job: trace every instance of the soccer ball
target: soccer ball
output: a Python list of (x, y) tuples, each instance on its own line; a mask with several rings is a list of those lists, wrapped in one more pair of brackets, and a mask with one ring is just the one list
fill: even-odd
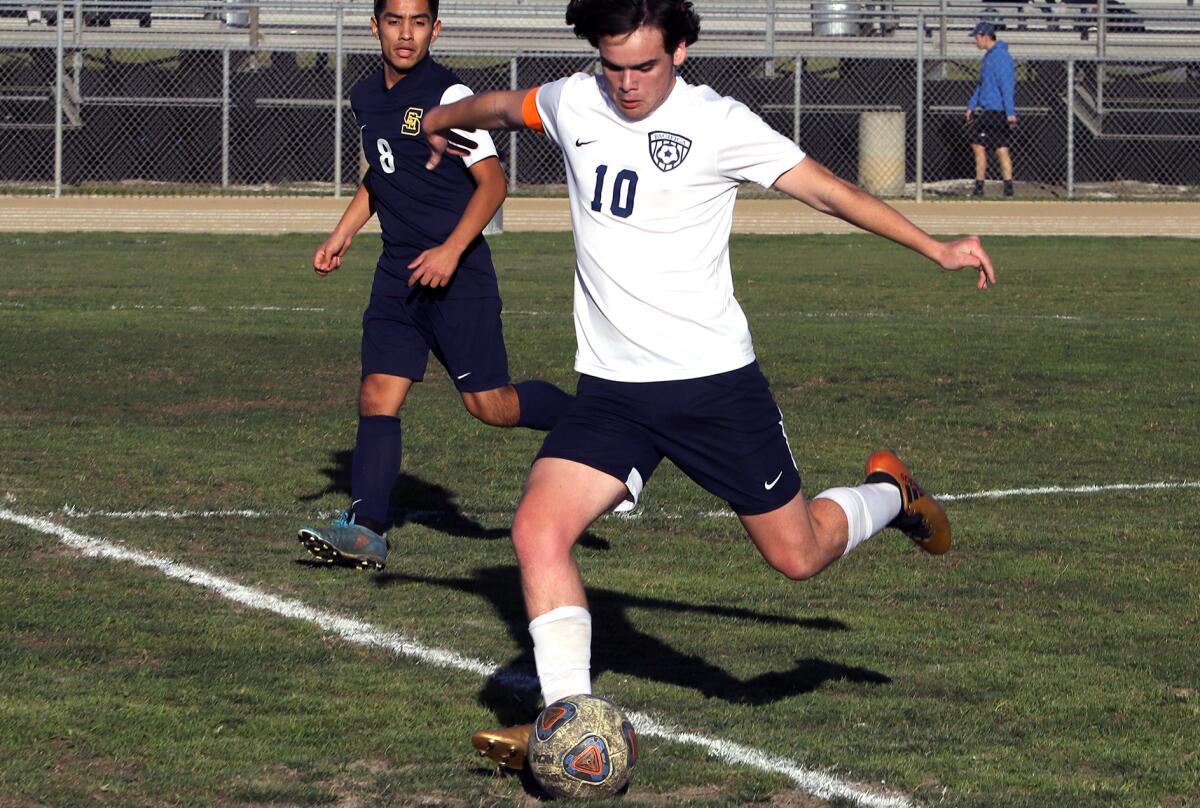
[(615, 704), (603, 697), (581, 694), (559, 700), (546, 707), (535, 720), (527, 755), (532, 773), (540, 784), (554, 796), (579, 798), (613, 796), (626, 786), (637, 757), (636, 737), (632, 724)]

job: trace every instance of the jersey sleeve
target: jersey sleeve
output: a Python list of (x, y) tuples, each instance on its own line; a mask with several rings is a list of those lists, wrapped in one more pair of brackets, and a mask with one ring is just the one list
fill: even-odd
[[(497, 150), (488, 130), (479, 129), (472, 132), (461, 130), (452, 130), (461, 136), (475, 142), (477, 146), (469, 151), (468, 155), (462, 158), (467, 168), (484, 159), (497, 156)], [(472, 91), (463, 84), (456, 84), (447, 88), (443, 93), (440, 103), (446, 105), (473, 95)]]
[(754, 182), (769, 189), (779, 177), (797, 165), (806, 155), (796, 144), (773, 129), (745, 105), (731, 99), (726, 99), (729, 106), (721, 134), (722, 140), (718, 155), (718, 170), (721, 175), (737, 182)]
[(529, 128), (543, 133), (557, 144), (561, 143), (559, 112), (564, 89), (572, 77), (568, 77), (534, 88), (526, 98), (523, 107), (523, 115), (526, 124)]

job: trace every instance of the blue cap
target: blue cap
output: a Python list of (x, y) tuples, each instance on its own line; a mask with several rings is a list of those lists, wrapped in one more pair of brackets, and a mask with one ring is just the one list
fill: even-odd
[(979, 21), (973, 29), (971, 36), (973, 37), (981, 35), (989, 36), (994, 38), (996, 29), (994, 24), (984, 21)]

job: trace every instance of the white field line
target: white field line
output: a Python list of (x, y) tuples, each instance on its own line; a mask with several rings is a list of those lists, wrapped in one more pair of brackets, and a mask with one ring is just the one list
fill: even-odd
[[(1053, 486), (1034, 488), (1006, 489), (956, 494), (933, 494), (934, 498), (942, 502), (958, 501), (978, 499), (999, 499), (1012, 497), (1063, 494), (1092, 494), (1113, 491), (1168, 490), (1177, 489), (1200, 489), (1200, 481), (1183, 481), (1181, 482), (1124, 483), (1101, 485), (1085, 485), (1070, 487)], [(735, 513), (729, 510), (698, 511), (690, 516), (713, 517), (735, 517)], [(636, 519), (643, 515), (642, 511), (636, 510), (627, 514), (613, 514), (616, 518)], [(670, 519), (685, 518), (683, 514), (654, 513), (649, 515)]]
[(269, 305), (244, 305), (216, 306), (194, 305), (185, 306), (181, 305), (162, 305), (124, 304), (122, 305), (110, 305), (106, 310), (117, 311), (125, 311), (129, 310), (142, 311), (157, 310), (195, 312), (222, 311), (248, 311), (281, 312), (318, 313), (326, 311), (323, 307), (288, 307)]
[[(963, 312), (959, 313), (938, 312), (938, 321), (1033, 322), (1053, 322), (1071, 324), (1156, 323), (1170, 322), (1178, 326), (1191, 325), (1193, 318), (1164, 318), (1140, 316), (1101, 316), (1053, 314), (995, 314)], [(292, 307), (266, 304), (214, 306), (201, 305), (137, 304), (115, 304), (92, 309), (78, 307), (44, 305), (37, 308), (46, 310), (127, 311), (168, 311), (198, 313), (225, 311), (307, 313), (324, 313), (329, 310), (324, 307)], [(927, 317), (906, 313), (879, 311), (837, 311), (799, 312), (786, 311), (782, 312), (758, 312), (751, 315), (751, 320), (782, 318), (790, 320), (844, 320), (849, 321), (876, 320), (896, 322), (927, 321)], [(564, 319), (572, 318), (572, 311), (520, 310), (504, 309), (501, 316)], [(0, 301), (0, 307), (29, 308), (28, 303), (17, 301)], [(356, 309), (345, 316), (359, 317)]]
[[(954, 494), (934, 494), (935, 498), (943, 502), (1033, 496), (1087, 494), (1121, 491), (1200, 489), (1200, 481), (1183, 481), (1179, 482), (1125, 483), (1099, 485), (1083, 485), (1071, 487), (1055, 486), (995, 490)], [(227, 510), (134, 510), (122, 511), (85, 509), (67, 504), (57, 512), (62, 516), (71, 518), (156, 519), (178, 520), (196, 518), (263, 518), (298, 517), (294, 512), (282, 510), (231, 509)], [(720, 509), (693, 512), (689, 514), (639, 509), (627, 514), (608, 514), (615, 519), (635, 519), (645, 516), (672, 519), (699, 517), (735, 517), (733, 511)], [(409, 520), (435, 519), (450, 513), (437, 511), (413, 511), (408, 513)], [(297, 518), (327, 519), (337, 516), (336, 512), (322, 512), (315, 515)], [(509, 511), (473, 511), (479, 514), (509, 513)]]
[[(287, 512), (244, 509), (179, 511), (170, 509), (156, 510), (143, 510), (111, 511), (83, 509), (68, 504), (63, 506), (60, 511), (61, 515), (74, 518), (89, 518), (94, 517), (118, 519), (164, 519), (177, 520), (193, 518), (261, 518), (287, 516)], [(329, 514), (321, 514), (320, 518), (328, 518)]]
[[(952, 312), (942, 312), (936, 316), (939, 321), (955, 320), (980, 321), (1018, 321), (1110, 324), (1117, 322), (1137, 323), (1146, 322), (1165, 322), (1164, 318), (1140, 316), (1098, 316), (1055, 314), (1023, 314)], [(786, 318), (790, 320), (845, 320), (928, 321), (928, 317), (906, 313), (882, 311), (824, 311), (814, 312), (792, 311), (754, 312), (748, 317), (752, 321), (771, 318)], [(569, 311), (512, 310), (506, 308), (501, 314), (508, 316), (568, 318), (573, 315)]]
[(995, 499), (1019, 496), (1032, 496), (1062, 494), (1087, 494), (1111, 491), (1133, 491), (1183, 489), (1200, 489), (1200, 481), (1184, 481), (1180, 482), (1162, 482), (1137, 484), (1127, 483), (1100, 485), (1085, 485), (1070, 487), (1053, 486), (987, 491), (971, 493), (935, 495), (940, 501), (955, 501), (975, 499)]
[[(47, 306), (43, 309), (82, 311), (166, 311), (198, 313), (216, 311), (229, 312), (234, 311), (257, 312), (320, 313), (327, 311), (322, 307), (289, 307), (273, 305), (239, 305), (217, 306), (195, 305), (169, 305), (116, 304), (108, 306), (91, 309), (71, 307), (57, 307)], [(0, 301), (0, 307), (28, 308), (27, 303)]]
[[(454, 652), (427, 646), (412, 638), (384, 630), (370, 624), (311, 607), (298, 600), (283, 598), (156, 554), (134, 550), (107, 540), (84, 535), (44, 518), (28, 516), (0, 507), (0, 518), (51, 536), (87, 557), (124, 561), (155, 570), (170, 578), (207, 589), (241, 605), (314, 624), (329, 633), (355, 644), (378, 648), (427, 664), (469, 672), (485, 678), (491, 677), (507, 687), (536, 692), (537, 681), (529, 675), (503, 669), (495, 662), (468, 657)], [(726, 740), (679, 730), (653, 716), (633, 711), (630, 716), (638, 732), (647, 737), (658, 737), (670, 742), (698, 746), (724, 762), (744, 765), (787, 777), (800, 789), (821, 799), (841, 798), (872, 808), (906, 808), (913, 804), (903, 796), (883, 794), (823, 772), (808, 768), (795, 761)]]

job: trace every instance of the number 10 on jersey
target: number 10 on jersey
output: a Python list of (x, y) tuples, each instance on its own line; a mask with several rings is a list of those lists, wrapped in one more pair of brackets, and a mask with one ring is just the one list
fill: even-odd
[[(623, 169), (616, 173), (612, 183), (609, 209), (612, 214), (621, 218), (626, 218), (632, 215), (638, 179), (637, 173), (629, 169)], [(605, 180), (609, 167), (603, 164), (598, 166), (595, 171), (596, 177), (594, 194), (591, 204), (592, 211), (600, 212), (603, 208), (603, 198), (605, 191)]]

